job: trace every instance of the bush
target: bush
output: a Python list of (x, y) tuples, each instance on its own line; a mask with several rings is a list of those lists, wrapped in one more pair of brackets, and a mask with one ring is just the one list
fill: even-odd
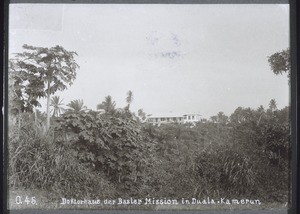
[(150, 154), (151, 142), (141, 131), (140, 125), (135, 121), (129, 118), (121, 118), (111, 115), (101, 115), (91, 111), (87, 113), (83, 112), (79, 113), (65, 113), (58, 122), (58, 126), (56, 130), (60, 135), (56, 137), (57, 141), (70, 146), (81, 163), (88, 165), (96, 171), (105, 175), (115, 186), (120, 194), (124, 197), (124, 195), (136, 195), (141, 192), (139, 189), (147, 179), (144, 173), (145, 169), (149, 163), (147, 159)]
[(28, 121), (28, 123), (19, 130), (15, 127), (10, 127), (9, 150), (9, 185), (13, 188), (21, 188), (47, 190), (55, 197), (79, 196), (84, 197), (100, 196), (107, 197), (115, 195), (114, 189), (110, 182), (104, 178), (104, 176), (92, 170), (84, 164), (79, 162), (76, 156), (71, 152), (70, 147), (53, 141), (53, 130), (51, 130), (45, 135), (43, 135), (33, 129), (33, 122)]

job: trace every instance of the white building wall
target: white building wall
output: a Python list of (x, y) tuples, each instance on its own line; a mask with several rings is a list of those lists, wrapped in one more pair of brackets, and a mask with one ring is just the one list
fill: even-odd
[(197, 122), (201, 120), (201, 115), (197, 114), (184, 114), (186, 115), (179, 116), (173, 117), (175, 116), (170, 117), (167, 116), (163, 117), (165, 116), (154, 117), (154, 116), (147, 118), (146, 122), (156, 125), (171, 123), (186, 123), (188, 122), (193, 123)]

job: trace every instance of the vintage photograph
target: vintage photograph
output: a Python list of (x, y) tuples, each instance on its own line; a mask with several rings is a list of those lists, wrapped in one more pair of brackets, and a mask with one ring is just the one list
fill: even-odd
[(290, 202), (291, 188), (290, 174), (290, 41), (289, 4), (9, 4), (8, 124), (8, 206), (9, 210), (32, 209), (156, 210), (210, 210), (255, 209), (287, 210)]

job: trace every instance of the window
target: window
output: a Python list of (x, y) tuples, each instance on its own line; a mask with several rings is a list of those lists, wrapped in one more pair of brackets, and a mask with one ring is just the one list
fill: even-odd
[(191, 120), (191, 116), (188, 116), (188, 120)]

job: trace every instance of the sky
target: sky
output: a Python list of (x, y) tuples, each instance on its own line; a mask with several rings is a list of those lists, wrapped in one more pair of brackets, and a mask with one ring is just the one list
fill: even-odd
[[(214, 4), (184, 5), (157, 4), (152, 5), (92, 4), (10, 4), (9, 25), (9, 56), (13, 57), (15, 53), (23, 52), (22, 44), (43, 47), (51, 47), (60, 45), (69, 51), (75, 51), (79, 54), (75, 59), (81, 68), (77, 70), (77, 76), (73, 84), (67, 90), (54, 94), (63, 98), (64, 105), (75, 99), (82, 99), (87, 107), (95, 110), (97, 104), (102, 102), (106, 96), (111, 95), (118, 107), (125, 107), (127, 92), (132, 90), (134, 99), (131, 105), (131, 111), (142, 109), (148, 114), (179, 113), (199, 113), (205, 118), (215, 115), (221, 111), (230, 116), (238, 106), (256, 108), (262, 105), (267, 108), (270, 100), (275, 98), (279, 109), (289, 105), (290, 89), (286, 75), (277, 75), (273, 74), (268, 63), (268, 56), (289, 47), (289, 6), (282, 4), (255, 5), (247, 4), (235, 5), (231, 4), (223, 5)], [(45, 110), (45, 100), (41, 101)]]

